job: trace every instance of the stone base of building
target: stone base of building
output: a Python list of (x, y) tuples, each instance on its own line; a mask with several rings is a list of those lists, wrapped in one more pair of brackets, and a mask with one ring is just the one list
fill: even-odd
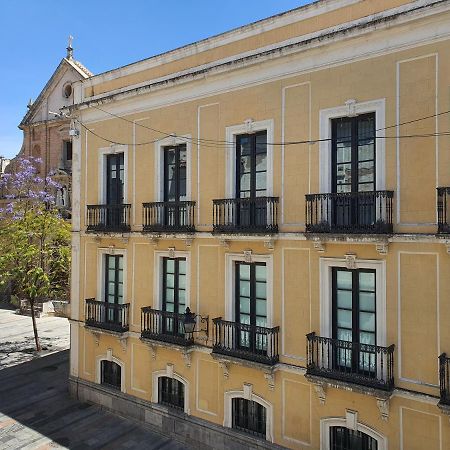
[(185, 444), (189, 447), (201, 450), (239, 450), (258, 449), (282, 449), (286, 448), (235, 431), (177, 411), (116, 391), (107, 388), (101, 385), (77, 378), (69, 377), (69, 392), (72, 397), (84, 402), (93, 403), (124, 417), (142, 422), (154, 430)]

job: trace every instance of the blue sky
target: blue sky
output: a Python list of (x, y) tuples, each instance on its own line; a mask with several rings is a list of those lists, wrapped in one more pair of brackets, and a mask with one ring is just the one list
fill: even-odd
[(31, 98), (35, 99), (65, 54), (68, 34), (74, 35), (74, 56), (93, 72), (98, 73), (148, 57), (311, 2), (304, 0), (89, 0), (69, 1), (65, 0), (0, 0), (0, 155), (12, 157), (21, 149), (22, 133), (17, 127), (26, 111), (27, 102)]

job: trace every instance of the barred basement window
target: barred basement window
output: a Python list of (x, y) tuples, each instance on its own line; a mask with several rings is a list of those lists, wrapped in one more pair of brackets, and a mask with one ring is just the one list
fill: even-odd
[(121, 367), (117, 363), (110, 361), (103, 360), (101, 363), (101, 383), (113, 388), (121, 390)]
[(366, 434), (360, 431), (356, 431), (345, 427), (335, 426), (330, 428), (330, 450), (378, 450), (378, 445), (377, 440)]
[(247, 400), (243, 398), (232, 398), (232, 427), (238, 430), (266, 439), (266, 408), (260, 404), (254, 401)]
[(179, 381), (175, 379), (167, 377), (158, 377), (158, 403), (167, 406), (184, 411), (184, 385)]

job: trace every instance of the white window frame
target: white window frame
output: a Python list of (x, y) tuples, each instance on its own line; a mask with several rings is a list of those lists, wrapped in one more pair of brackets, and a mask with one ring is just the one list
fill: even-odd
[(190, 252), (182, 251), (173, 251), (168, 250), (166, 251), (155, 251), (154, 254), (154, 294), (153, 306), (155, 309), (162, 310), (162, 297), (163, 275), (163, 258), (186, 258), (186, 307), (190, 307), (190, 289), (191, 267), (191, 257)]
[(330, 450), (330, 428), (335, 426), (344, 427), (365, 433), (376, 440), (378, 445), (378, 450), (388, 450), (388, 441), (386, 437), (380, 434), (371, 428), (361, 423), (356, 422), (355, 426), (351, 426), (346, 418), (328, 418), (320, 420), (320, 450)]
[(107, 168), (106, 159), (107, 155), (115, 154), (124, 153), (124, 203), (127, 204), (128, 200), (128, 145), (123, 145), (114, 144), (109, 147), (101, 148), (98, 151), (98, 175), (99, 173), (98, 182), (99, 182), (98, 189), (98, 198), (99, 204), (106, 204), (107, 180)]
[(127, 249), (103, 248), (97, 248), (97, 301), (104, 301), (105, 297), (105, 282), (106, 260), (106, 255), (118, 256), (116, 255), (123, 256), (123, 304), (127, 303)]
[[(332, 267), (347, 267), (347, 263), (346, 259), (334, 258), (320, 258), (320, 336), (332, 338)], [(381, 346), (386, 347), (386, 262), (383, 260), (365, 260), (355, 259), (355, 269), (371, 269), (376, 271), (376, 321), (377, 327), (376, 332), (377, 346)]]
[[(260, 121), (247, 121), (247, 123), (226, 127), (225, 139), (226, 143), (226, 165), (225, 176), (226, 198), (235, 198), (236, 194), (236, 136), (260, 131), (267, 131), (267, 143), (274, 143), (274, 119)], [(267, 192), (266, 196), (273, 196), (273, 192), (274, 188), (273, 183), (273, 145), (267, 144)]]
[[(225, 266), (226, 270), (225, 275), (225, 320), (235, 322), (235, 279), (236, 275), (235, 266), (235, 262), (247, 262), (244, 254), (240, 253), (230, 253), (225, 255)], [(251, 255), (251, 262), (261, 262), (266, 264), (267, 277), (266, 282), (267, 322), (267, 328), (273, 327), (273, 255)]]
[(158, 380), (161, 377), (168, 377), (176, 380), (180, 382), (184, 385), (184, 413), (190, 415), (189, 400), (189, 381), (177, 373), (173, 372), (173, 366), (168, 365), (166, 370), (157, 371), (152, 373), (152, 403), (158, 404), (159, 393), (158, 390), (159, 385)]
[(245, 398), (243, 399), (254, 401), (266, 408), (266, 440), (273, 443), (273, 408), (272, 404), (268, 402), (261, 397), (257, 395), (252, 392), (248, 395), (243, 391), (228, 391), (224, 393), (224, 422), (223, 426), (227, 428), (232, 428), (232, 399), (237, 398)]
[(375, 122), (376, 136), (382, 137), (376, 140), (376, 158), (375, 162), (376, 168), (376, 177), (375, 190), (385, 190), (386, 181), (385, 150), (385, 139), (381, 138), (385, 136), (385, 98), (380, 99), (359, 103), (350, 101), (346, 105), (320, 110), (319, 114), (320, 128), (319, 167), (319, 183), (320, 193), (330, 193), (332, 189), (332, 160), (331, 156), (332, 146), (332, 119), (343, 117), (349, 117), (367, 113), (375, 112)]
[(112, 355), (112, 350), (108, 349), (106, 354), (101, 355), (96, 357), (96, 383), (101, 385), (101, 362), (105, 360), (106, 361), (114, 362), (120, 366), (121, 370), (121, 386), (120, 390), (122, 393), (126, 393), (125, 374), (125, 363)]
[(155, 189), (156, 201), (160, 202), (164, 201), (164, 148), (167, 147), (174, 146), (182, 144), (186, 144), (186, 200), (190, 202), (192, 193), (191, 191), (192, 153), (192, 144), (191, 142), (192, 138), (190, 134), (186, 135), (176, 136), (170, 136), (160, 140), (155, 143), (155, 166), (156, 170), (155, 179)]

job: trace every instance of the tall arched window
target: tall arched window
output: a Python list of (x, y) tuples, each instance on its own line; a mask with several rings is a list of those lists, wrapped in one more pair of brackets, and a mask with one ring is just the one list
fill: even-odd
[(183, 411), (185, 406), (184, 399), (184, 384), (176, 379), (164, 376), (160, 376), (158, 379), (158, 403), (167, 406), (178, 409)]
[(121, 389), (121, 369), (120, 365), (112, 361), (102, 360), (101, 363), (101, 384), (106, 385), (115, 389)]
[(343, 426), (333, 426), (329, 428), (330, 436), (329, 435), (330, 442), (330, 450), (378, 450), (378, 443), (376, 439), (358, 430), (353, 430)]

